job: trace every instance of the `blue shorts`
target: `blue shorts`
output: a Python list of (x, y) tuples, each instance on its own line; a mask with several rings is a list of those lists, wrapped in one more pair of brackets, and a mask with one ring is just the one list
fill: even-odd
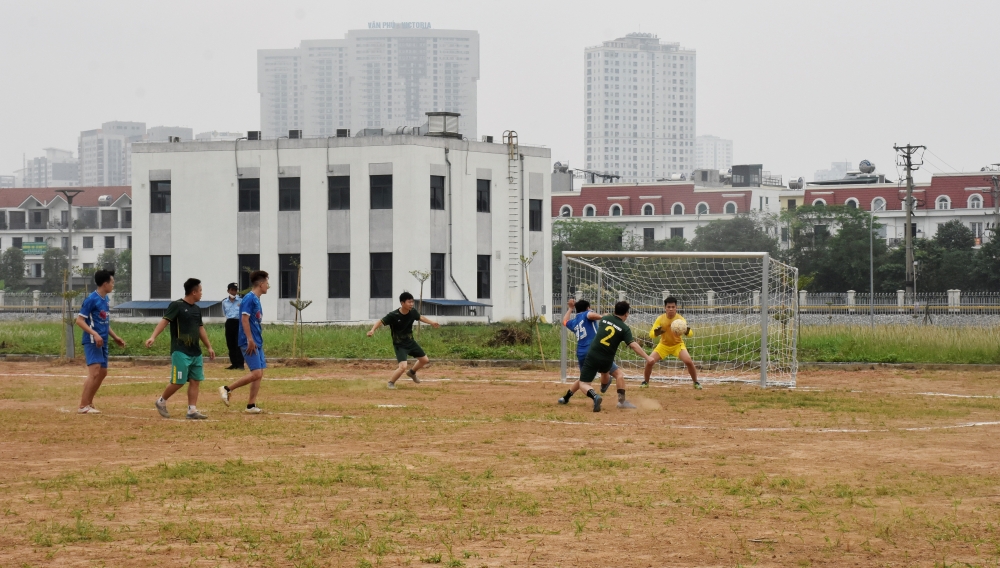
[[(586, 352), (582, 353), (578, 353), (578, 365), (579, 365), (578, 369), (582, 369), (584, 365), (584, 361), (586, 357)], [(617, 364), (612, 363), (612, 368), (607, 372), (611, 373), (615, 372), (618, 368)]]
[(109, 353), (107, 340), (106, 340), (101, 348), (92, 343), (83, 344), (87, 365), (100, 364), (102, 368), (107, 368), (108, 366)]
[(250, 354), (247, 351), (247, 346), (241, 346), (240, 348), (246, 364), (251, 371), (267, 368), (266, 358), (262, 347), (258, 346), (254, 353)]

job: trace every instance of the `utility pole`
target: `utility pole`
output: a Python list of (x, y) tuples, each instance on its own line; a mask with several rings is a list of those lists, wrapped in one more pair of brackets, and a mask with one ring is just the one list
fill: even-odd
[(1000, 162), (980, 169), (991, 174), (983, 179), (992, 184), (992, 188), (983, 190), (983, 193), (991, 194), (994, 208), (994, 223), (993, 227), (994, 233), (993, 238), (997, 238), (997, 235), (1000, 235)]
[[(84, 191), (79, 189), (63, 189), (57, 191), (63, 195), (67, 202), (68, 207), (67, 220), (67, 225), (68, 233), (66, 250), (67, 260), (67, 269), (68, 273), (64, 285), (68, 288), (64, 290), (64, 295), (72, 291), (73, 252), (72, 237), (72, 228), (73, 222), (72, 211), (73, 201), (75, 197)], [(72, 305), (71, 295), (64, 298), (63, 307), (64, 324), (66, 331), (66, 357), (72, 359), (75, 355), (74, 332), (74, 325), (71, 319)]]
[(915, 146), (908, 144), (902, 147), (894, 145), (894, 149), (901, 155), (897, 159), (897, 165), (906, 167), (906, 198), (904, 204), (906, 212), (904, 231), (906, 257), (905, 264), (905, 292), (912, 297), (914, 293), (914, 280), (913, 229), (912, 219), (913, 209), (913, 185), (912, 172), (919, 168), (922, 163), (915, 163), (913, 157), (918, 149), (926, 149), (926, 146)]

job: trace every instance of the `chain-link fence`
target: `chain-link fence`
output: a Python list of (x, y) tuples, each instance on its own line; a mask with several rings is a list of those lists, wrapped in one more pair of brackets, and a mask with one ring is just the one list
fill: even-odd
[[(6, 292), (0, 289), (0, 314), (37, 314), (56, 315), (60, 314), (64, 304), (64, 299), (61, 293), (44, 293), (39, 291), (19, 292)], [(109, 303), (112, 308), (118, 305), (131, 301), (131, 294), (120, 294), (112, 292), (108, 297)], [(82, 292), (69, 299), (71, 310), (79, 308), (87, 294)]]

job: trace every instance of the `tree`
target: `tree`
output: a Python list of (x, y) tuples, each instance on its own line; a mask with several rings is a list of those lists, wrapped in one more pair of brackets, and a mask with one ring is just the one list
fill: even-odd
[(951, 251), (970, 251), (975, 245), (975, 236), (972, 230), (964, 225), (961, 221), (956, 219), (940, 225), (938, 228), (934, 239), (943, 249)]
[(4, 280), (6, 291), (21, 291), (26, 289), (25, 276), (26, 267), (24, 255), (22, 250), (18, 248), (10, 247), (0, 255), (0, 280)]
[(45, 253), (43, 257), (43, 268), (44, 278), (43, 291), (50, 293), (61, 293), (64, 280), (64, 273), (68, 268), (68, 260), (63, 248), (49, 248)]
[(731, 219), (714, 220), (695, 229), (696, 236), (691, 242), (691, 249), (698, 251), (737, 252), (765, 252), (775, 255), (778, 251), (778, 244), (777, 239), (773, 234), (776, 219), (754, 212), (750, 212), (737, 215)]
[(563, 251), (616, 251), (623, 250), (625, 239), (623, 227), (614, 224), (595, 221), (585, 221), (578, 219), (553, 220), (552, 229), (553, 245), (552, 249), (553, 267), (553, 290), (561, 290), (561, 256)]
[(656, 251), (683, 252), (690, 249), (688, 242), (682, 237), (673, 237), (669, 239), (654, 241), (645, 247), (645, 250)]
[(982, 245), (975, 257), (974, 262), (973, 279), (974, 285), (966, 288), (992, 292), (1000, 292), (1000, 228), (994, 228), (992, 237)]
[[(801, 276), (809, 276), (812, 280), (803, 287), (815, 292), (843, 292), (847, 290), (867, 291), (870, 287), (871, 269), (871, 256), (873, 252), (875, 266), (884, 269), (887, 250), (885, 240), (878, 237), (871, 242), (871, 231), (877, 231), (880, 225), (867, 212), (843, 206), (804, 206), (785, 214), (784, 221), (789, 226), (791, 234), (791, 248), (785, 254), (786, 260), (798, 268)], [(881, 289), (880, 285), (886, 272), (877, 270), (875, 276), (876, 289)]]
[(131, 294), (131, 250), (127, 249), (119, 252), (113, 249), (106, 249), (98, 258), (96, 265), (97, 269), (115, 270), (115, 292), (123, 294)]

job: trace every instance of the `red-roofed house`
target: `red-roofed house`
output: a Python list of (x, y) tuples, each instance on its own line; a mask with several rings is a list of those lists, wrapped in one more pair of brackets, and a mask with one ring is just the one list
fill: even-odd
[[(28, 278), (42, 278), (42, 256), (49, 247), (67, 248), (69, 213), (66, 199), (58, 192), (59, 188), (0, 188), (0, 251), (12, 247), (21, 248), (25, 253)], [(81, 268), (90, 268), (96, 263), (99, 255), (107, 249), (131, 249), (132, 204), (130, 187), (84, 187), (71, 189), (82, 190), (73, 200), (73, 266)]]

